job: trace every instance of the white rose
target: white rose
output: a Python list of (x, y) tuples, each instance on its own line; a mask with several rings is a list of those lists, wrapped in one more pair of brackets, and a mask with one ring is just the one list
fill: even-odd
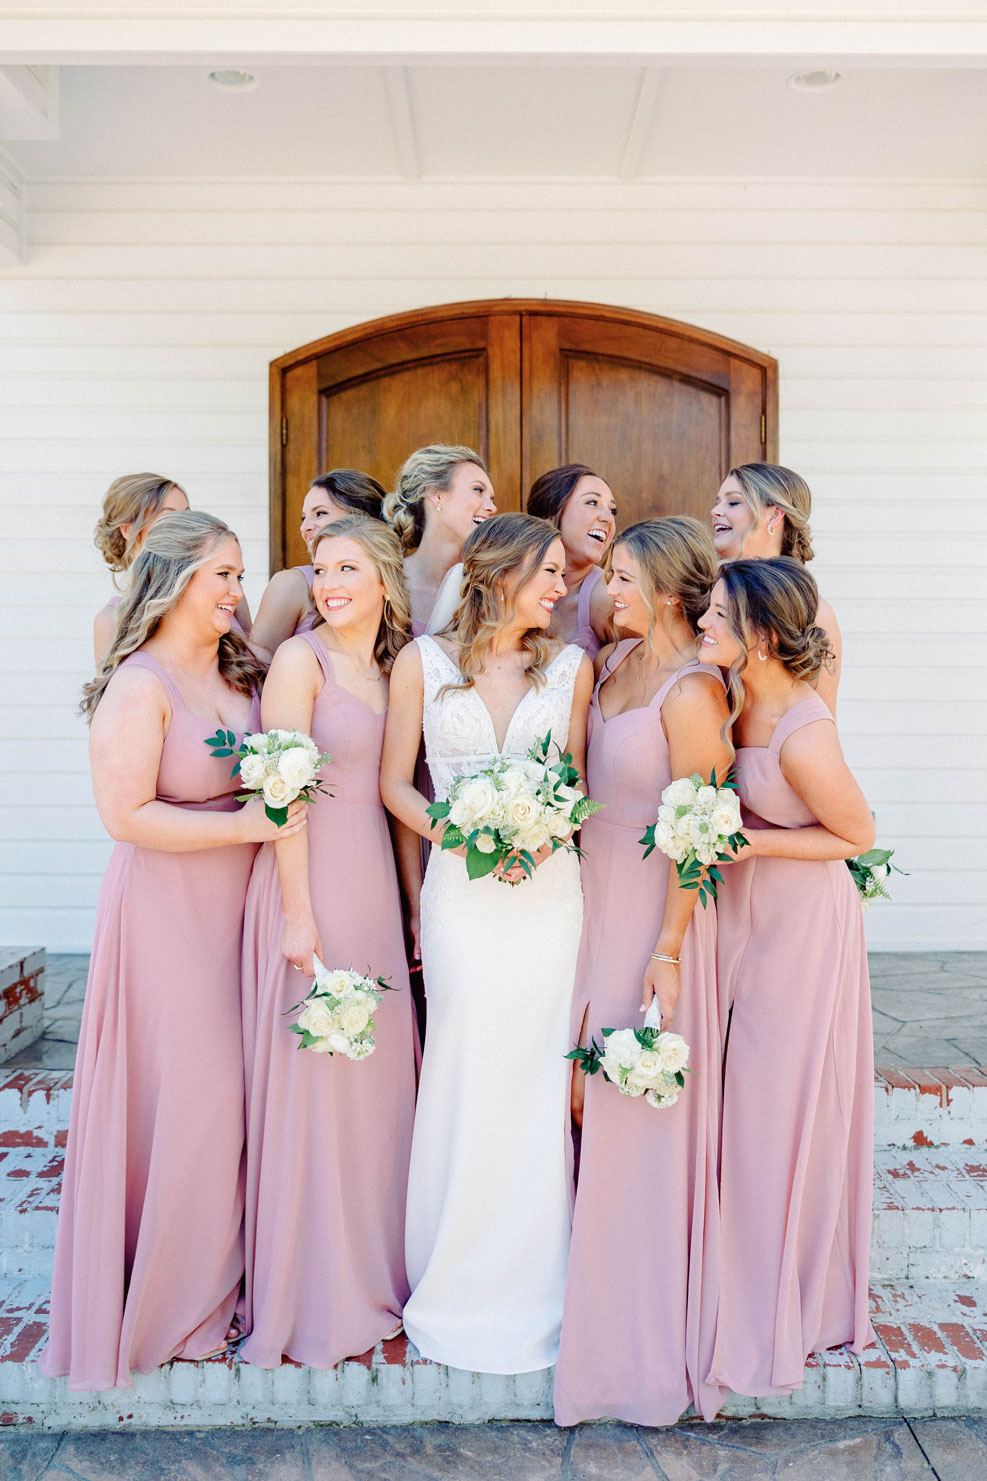
[(500, 789), (511, 799), (530, 792), (532, 784), (522, 767), (514, 766), (509, 766), (502, 773), (500, 777)]
[(243, 737), (243, 744), (246, 749), (255, 753), (261, 753), (267, 751), (267, 739), (265, 733), (259, 733), (255, 734), (248, 734)]
[(673, 781), (662, 793), (662, 802), (670, 807), (687, 806), (693, 806), (696, 800), (696, 790), (691, 780), (683, 778)]
[(462, 804), (468, 809), (477, 824), (485, 820), (495, 806), (497, 799), (495, 786), (489, 778), (482, 776), (466, 779), (457, 794), (457, 805)]
[(697, 849), (701, 845), (708, 845), (715, 842), (716, 835), (709, 817), (699, 813), (694, 813), (682, 820), (687, 826), (679, 832), (690, 840)]
[(717, 802), (717, 789), (707, 785), (699, 788), (696, 795), (696, 804), (699, 808), (708, 813), (712, 811)]
[(293, 800), (295, 795), (284, 779), (277, 773), (265, 777), (262, 789), (265, 803), (272, 808), (281, 808), (287, 806), (289, 802)]
[(474, 815), (472, 810), (463, 799), (458, 798), (451, 804), (448, 815), (448, 820), (450, 824), (467, 834), (472, 831), (474, 825)]
[(305, 748), (297, 746), (285, 751), (278, 760), (278, 773), (296, 794), (313, 779), (314, 772), (311, 756)]
[(871, 881), (878, 886), (883, 885), (888, 876), (888, 867), (883, 864), (878, 864), (871, 867), (869, 871)]
[(533, 798), (523, 795), (513, 796), (506, 813), (510, 824), (514, 828), (520, 830), (528, 830), (538, 821), (541, 810), (539, 805)]
[(674, 1074), (683, 1070), (688, 1063), (689, 1053), (689, 1045), (681, 1035), (665, 1032), (660, 1035), (655, 1052), (662, 1071), (668, 1074)]
[(552, 834), (548, 824), (541, 820), (534, 823), (531, 827), (518, 831), (514, 837), (514, 846), (533, 854), (551, 841)]
[(370, 1022), (371, 1014), (371, 1008), (367, 1003), (365, 995), (354, 995), (345, 1000), (338, 1011), (337, 1018), (341, 1030), (350, 1038), (354, 1038), (365, 1030)]
[(678, 1087), (673, 1092), (665, 1094), (655, 1091), (648, 1091), (646, 1097), (649, 1104), (656, 1108), (661, 1109), (669, 1108), (677, 1102), (679, 1095)]
[(328, 994), (337, 999), (342, 999), (352, 986), (352, 973), (342, 969), (331, 969), (316, 977), (317, 985), (322, 993)]
[(334, 1018), (331, 1010), (327, 1004), (317, 997), (307, 1003), (299, 1016), (298, 1023), (300, 1027), (317, 1037), (322, 1038), (329, 1034), (334, 1026)]
[(309, 1052), (321, 1054), (330, 1054), (334, 1052), (334, 1046), (332, 1040), (333, 1036), (320, 1038), (316, 1043), (308, 1045)]
[(476, 840), (475, 846), (478, 851), (485, 854), (493, 853), (497, 848), (497, 841), (490, 833), (482, 832)]
[(323, 1041), (328, 1047), (328, 1051), (320, 1051), (348, 1054), (350, 1047), (350, 1042), (348, 1036), (338, 1029), (328, 1035), (327, 1039)]
[(604, 1037), (604, 1067), (610, 1077), (616, 1079), (617, 1068), (631, 1069), (636, 1065), (641, 1047), (632, 1029), (620, 1029)]
[(245, 787), (249, 789), (256, 789), (260, 787), (266, 774), (266, 766), (263, 758), (252, 751), (240, 760), (240, 777)]
[(735, 809), (721, 802), (712, 812), (710, 821), (715, 832), (721, 837), (727, 837), (740, 829), (741, 823), (739, 812), (739, 804)]

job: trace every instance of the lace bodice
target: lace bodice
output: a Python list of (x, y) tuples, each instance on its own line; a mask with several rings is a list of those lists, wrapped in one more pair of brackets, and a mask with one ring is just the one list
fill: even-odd
[(430, 636), (422, 636), (416, 640), (423, 668), (423, 729), (426, 757), (436, 799), (443, 800), (456, 776), (471, 774), (490, 764), (498, 754), (522, 758), (534, 743), (551, 731), (552, 739), (564, 748), (567, 740), (575, 678), (584, 654), (576, 645), (567, 645), (546, 668), (542, 688), (531, 687), (520, 700), (508, 727), (502, 752), (498, 752), (493, 722), (485, 704), (475, 688), (439, 693), (445, 685), (457, 683), (461, 675), (455, 663)]

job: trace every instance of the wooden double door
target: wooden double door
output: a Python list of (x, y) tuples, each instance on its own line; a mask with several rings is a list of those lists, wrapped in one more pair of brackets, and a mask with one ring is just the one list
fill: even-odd
[(306, 555), (298, 530), (301, 504), (313, 477), (337, 466), (363, 469), (389, 488), (401, 463), (415, 447), (434, 442), (463, 444), (479, 451), (490, 467), (499, 510), (522, 508), (533, 478), (562, 463), (584, 462), (611, 485), (619, 507), (619, 528), (649, 515), (689, 513), (706, 520), (716, 488), (733, 464), (777, 457), (777, 366), (769, 356), (692, 327), (638, 312), (592, 304), (510, 299), (442, 306), (390, 317), (343, 331), (283, 356), (271, 365), (271, 568), (304, 562)]

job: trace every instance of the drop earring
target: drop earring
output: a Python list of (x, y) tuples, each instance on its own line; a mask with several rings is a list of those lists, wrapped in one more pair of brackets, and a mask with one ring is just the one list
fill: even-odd
[(767, 654), (759, 649), (758, 652), (758, 657), (760, 661), (766, 661), (768, 656)]

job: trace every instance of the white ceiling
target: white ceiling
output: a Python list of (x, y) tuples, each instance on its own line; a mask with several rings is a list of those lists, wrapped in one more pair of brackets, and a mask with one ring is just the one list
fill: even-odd
[(208, 81), (206, 66), (62, 66), (57, 138), (5, 141), (2, 147), (29, 177), (236, 176), (563, 178), (658, 176), (987, 178), (987, 72), (977, 68), (847, 67), (844, 84), (826, 93), (799, 93), (786, 86), (788, 68), (774, 64), (642, 66), (564, 61), (515, 65), (256, 65), (257, 86), (242, 92), (224, 91)]

